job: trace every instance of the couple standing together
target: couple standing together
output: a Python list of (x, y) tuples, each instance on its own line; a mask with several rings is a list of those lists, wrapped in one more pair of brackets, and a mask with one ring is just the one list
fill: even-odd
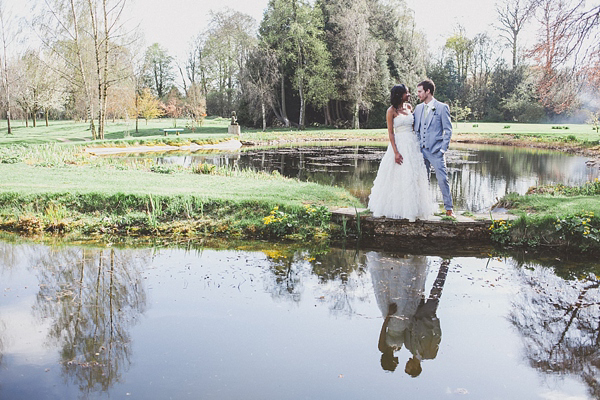
[(453, 216), (453, 206), (444, 155), (448, 148), (452, 133), (449, 106), (434, 99), (435, 85), (431, 80), (425, 80), (417, 85), (417, 95), (422, 102), (415, 107), (414, 113), (409, 102), (410, 94), (405, 84), (395, 85), (391, 91), (390, 106), (387, 111), (386, 118), (390, 143), (380, 165), (369, 199), (368, 207), (375, 217), (385, 216), (389, 218), (406, 219), (413, 221), (417, 218), (425, 218), (433, 214), (436, 208), (429, 189), (429, 172), (433, 166), (442, 193), (446, 215)]

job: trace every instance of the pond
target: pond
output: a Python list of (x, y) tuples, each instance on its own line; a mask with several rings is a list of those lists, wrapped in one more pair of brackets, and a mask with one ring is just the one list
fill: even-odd
[(233, 249), (125, 249), (0, 242), (0, 399), (231, 399), (295, 399), (306, 398), (343, 399), (387, 398), (552, 399), (600, 399), (600, 321), (599, 265), (568, 265), (556, 259), (545, 263), (479, 255), (423, 254), (416, 252), (390, 252), (379, 249), (297, 249), (251, 244)]
[[(539, 184), (558, 183), (577, 186), (600, 176), (598, 167), (586, 166), (587, 158), (548, 150), (500, 146), (452, 144), (447, 156), (451, 188), (457, 209), (478, 212), (488, 211), (498, 198), (512, 192), (524, 194), (529, 187)], [(284, 147), (256, 149), (252, 148), (238, 153), (186, 154), (169, 154), (157, 157), (158, 163), (188, 166), (201, 163), (269, 171), (278, 170), (282, 175), (329, 185), (335, 185), (347, 188), (366, 205), (380, 161), (386, 149), (385, 143), (367, 145), (363, 144), (349, 145), (289, 145)], [(431, 190), (438, 202), (443, 202), (434, 174), (431, 181)]]

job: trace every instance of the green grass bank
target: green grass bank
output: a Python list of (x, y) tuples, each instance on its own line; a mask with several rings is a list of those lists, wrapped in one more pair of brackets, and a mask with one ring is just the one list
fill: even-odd
[(500, 221), (494, 221), (490, 228), (492, 240), (503, 246), (513, 246), (541, 250), (548, 249), (575, 254), (585, 253), (589, 255), (600, 255), (600, 183), (597, 179), (579, 187), (572, 187), (561, 185), (548, 185), (531, 188), (525, 195), (509, 194), (499, 201), (497, 206), (506, 208), (520, 217), (516, 220), (510, 222)]
[(217, 235), (244, 238), (277, 238), (302, 239), (327, 236), (330, 231), (328, 206), (359, 206), (359, 201), (342, 188), (332, 187), (285, 178), (277, 174), (217, 167), (202, 164), (190, 169), (174, 166), (159, 165), (149, 159), (133, 160), (93, 157), (83, 152), (81, 146), (48, 144), (44, 145), (16, 145), (0, 148), (0, 228), (6, 231), (37, 235), (48, 233), (66, 235), (76, 239), (88, 237), (147, 236), (170, 236), (176, 238)]

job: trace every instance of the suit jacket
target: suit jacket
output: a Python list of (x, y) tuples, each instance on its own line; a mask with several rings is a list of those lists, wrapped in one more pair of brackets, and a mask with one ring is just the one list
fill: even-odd
[(422, 143), (421, 139), (421, 126), (423, 123), (425, 130), (425, 147), (433, 153), (439, 151), (446, 152), (449, 146), (452, 133), (452, 128), (450, 114), (448, 105), (434, 99), (429, 103), (432, 107), (429, 111), (427, 118), (423, 122), (424, 103), (421, 103), (416, 106), (414, 113), (414, 130), (420, 143)]

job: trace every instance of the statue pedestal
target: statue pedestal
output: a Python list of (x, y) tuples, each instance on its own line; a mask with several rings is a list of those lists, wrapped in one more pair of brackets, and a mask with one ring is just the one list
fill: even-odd
[(240, 125), (229, 125), (228, 128), (228, 134), (240, 136), (241, 134), (241, 129)]

